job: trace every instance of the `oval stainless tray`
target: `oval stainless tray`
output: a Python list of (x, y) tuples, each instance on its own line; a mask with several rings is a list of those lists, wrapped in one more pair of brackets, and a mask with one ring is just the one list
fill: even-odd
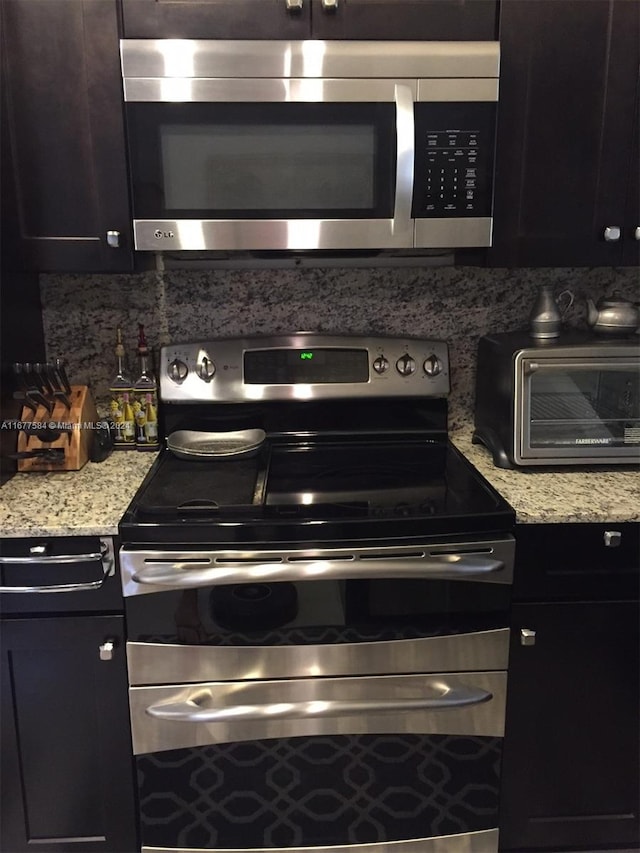
[(199, 460), (233, 458), (257, 452), (267, 436), (263, 429), (249, 429), (226, 432), (204, 432), (193, 430), (181, 430), (171, 433), (166, 440), (168, 449), (179, 458), (191, 460)]

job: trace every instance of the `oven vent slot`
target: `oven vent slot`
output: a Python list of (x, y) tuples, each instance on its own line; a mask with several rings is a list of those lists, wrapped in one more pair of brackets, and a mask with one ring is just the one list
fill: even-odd
[(217, 565), (225, 566), (226, 565), (240, 565), (275, 564), (280, 564), (284, 562), (284, 560), (281, 556), (275, 557), (261, 557), (257, 560), (255, 557), (241, 558), (229, 558), (225, 557), (221, 558), (214, 558), (213, 562)]
[(358, 559), (362, 561), (400, 559), (398, 560), (409, 559), (423, 559), (426, 555), (424, 551), (406, 552), (391, 552), (366, 554), (359, 555)]
[[(288, 556), (285, 560), (289, 563), (305, 563), (312, 562), (319, 559), (327, 559), (324, 557), (307, 556), (298, 557), (294, 556)], [(345, 555), (330, 555), (331, 562), (353, 562), (356, 558), (356, 556), (352, 554), (347, 554)]]
[(144, 563), (148, 565), (174, 565), (178, 564), (200, 565), (207, 566), (211, 564), (211, 560), (208, 558), (190, 558), (186, 557), (172, 558), (161, 558), (155, 557), (153, 558), (145, 558)]
[(471, 548), (459, 547), (447, 549), (434, 549), (429, 551), (429, 556), (451, 555), (472, 554), (491, 554), (495, 551), (492, 547), (480, 548), (475, 547)]

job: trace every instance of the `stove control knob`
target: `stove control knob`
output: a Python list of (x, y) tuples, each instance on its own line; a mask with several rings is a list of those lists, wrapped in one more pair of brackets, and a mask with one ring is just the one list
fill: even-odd
[(197, 373), (200, 378), (201, 379), (206, 382), (210, 382), (216, 373), (216, 367), (213, 361), (212, 361), (205, 356), (197, 367)]
[(182, 360), (175, 358), (169, 365), (168, 370), (168, 374), (171, 380), (177, 384), (181, 384), (186, 378), (188, 374), (188, 366)]
[(414, 373), (416, 369), (415, 360), (407, 354), (401, 356), (396, 363), (396, 370), (403, 376), (408, 376)]
[(425, 361), (423, 365), (424, 372), (430, 377), (434, 377), (441, 373), (442, 369), (442, 366), (439, 360), (435, 354), (431, 354)]
[(374, 371), (378, 374), (382, 374), (388, 370), (389, 364), (388, 360), (382, 355), (376, 358), (373, 363), (373, 367)]

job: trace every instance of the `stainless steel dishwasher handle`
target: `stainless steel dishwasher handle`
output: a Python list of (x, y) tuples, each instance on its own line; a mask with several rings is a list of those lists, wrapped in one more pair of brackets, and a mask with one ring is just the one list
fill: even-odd
[(396, 562), (392, 559), (375, 563), (325, 559), (320, 558), (306, 563), (268, 563), (244, 561), (238, 565), (223, 566), (217, 565), (205, 568), (197, 568), (197, 563), (176, 561), (143, 568), (133, 573), (131, 579), (137, 584), (163, 586), (181, 589), (211, 585), (306, 580), (337, 579), (356, 579), (360, 577), (459, 579), (465, 577), (481, 576), (501, 571), (505, 566), (500, 560), (470, 555), (443, 555), (439, 557), (420, 558), (413, 562), (406, 558)]
[(204, 691), (197, 698), (179, 702), (148, 706), (146, 713), (154, 718), (179, 722), (198, 723), (265, 721), (276, 719), (313, 719), (356, 714), (361, 715), (385, 712), (427, 710), (454, 709), (490, 701), (494, 694), (481, 688), (461, 686), (453, 688), (443, 685), (440, 696), (433, 698), (366, 700), (316, 700), (304, 702), (285, 702), (269, 704), (241, 705), (226, 707), (202, 707), (201, 703), (210, 698), (208, 692)]
[(13, 593), (27, 594), (50, 593), (66, 593), (96, 590), (102, 587), (107, 577), (115, 575), (115, 558), (112, 540), (108, 538), (100, 538), (100, 551), (76, 555), (9, 557), (4, 556), (0, 557), (0, 564), (27, 565), (56, 565), (71, 564), (83, 562), (100, 562), (102, 569), (102, 576), (92, 582), (26, 586), (0, 586), (0, 594)]

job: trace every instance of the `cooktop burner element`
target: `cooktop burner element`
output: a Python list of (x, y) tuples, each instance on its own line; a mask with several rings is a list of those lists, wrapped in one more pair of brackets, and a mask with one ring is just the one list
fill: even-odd
[[(161, 356), (161, 419), (167, 436), (183, 430), (213, 435), (239, 429), (261, 431), (266, 437), (255, 453), (239, 457), (177, 458), (168, 448), (161, 452), (122, 521), (122, 534), (128, 541), (262, 542), (417, 536), (445, 532), (499, 529), (514, 518), (510, 508), (447, 440), (448, 351), (445, 343), (413, 339), (336, 337), (302, 334), (290, 337), (213, 341), (164, 347)], [(205, 360), (217, 370), (199, 370)]]

